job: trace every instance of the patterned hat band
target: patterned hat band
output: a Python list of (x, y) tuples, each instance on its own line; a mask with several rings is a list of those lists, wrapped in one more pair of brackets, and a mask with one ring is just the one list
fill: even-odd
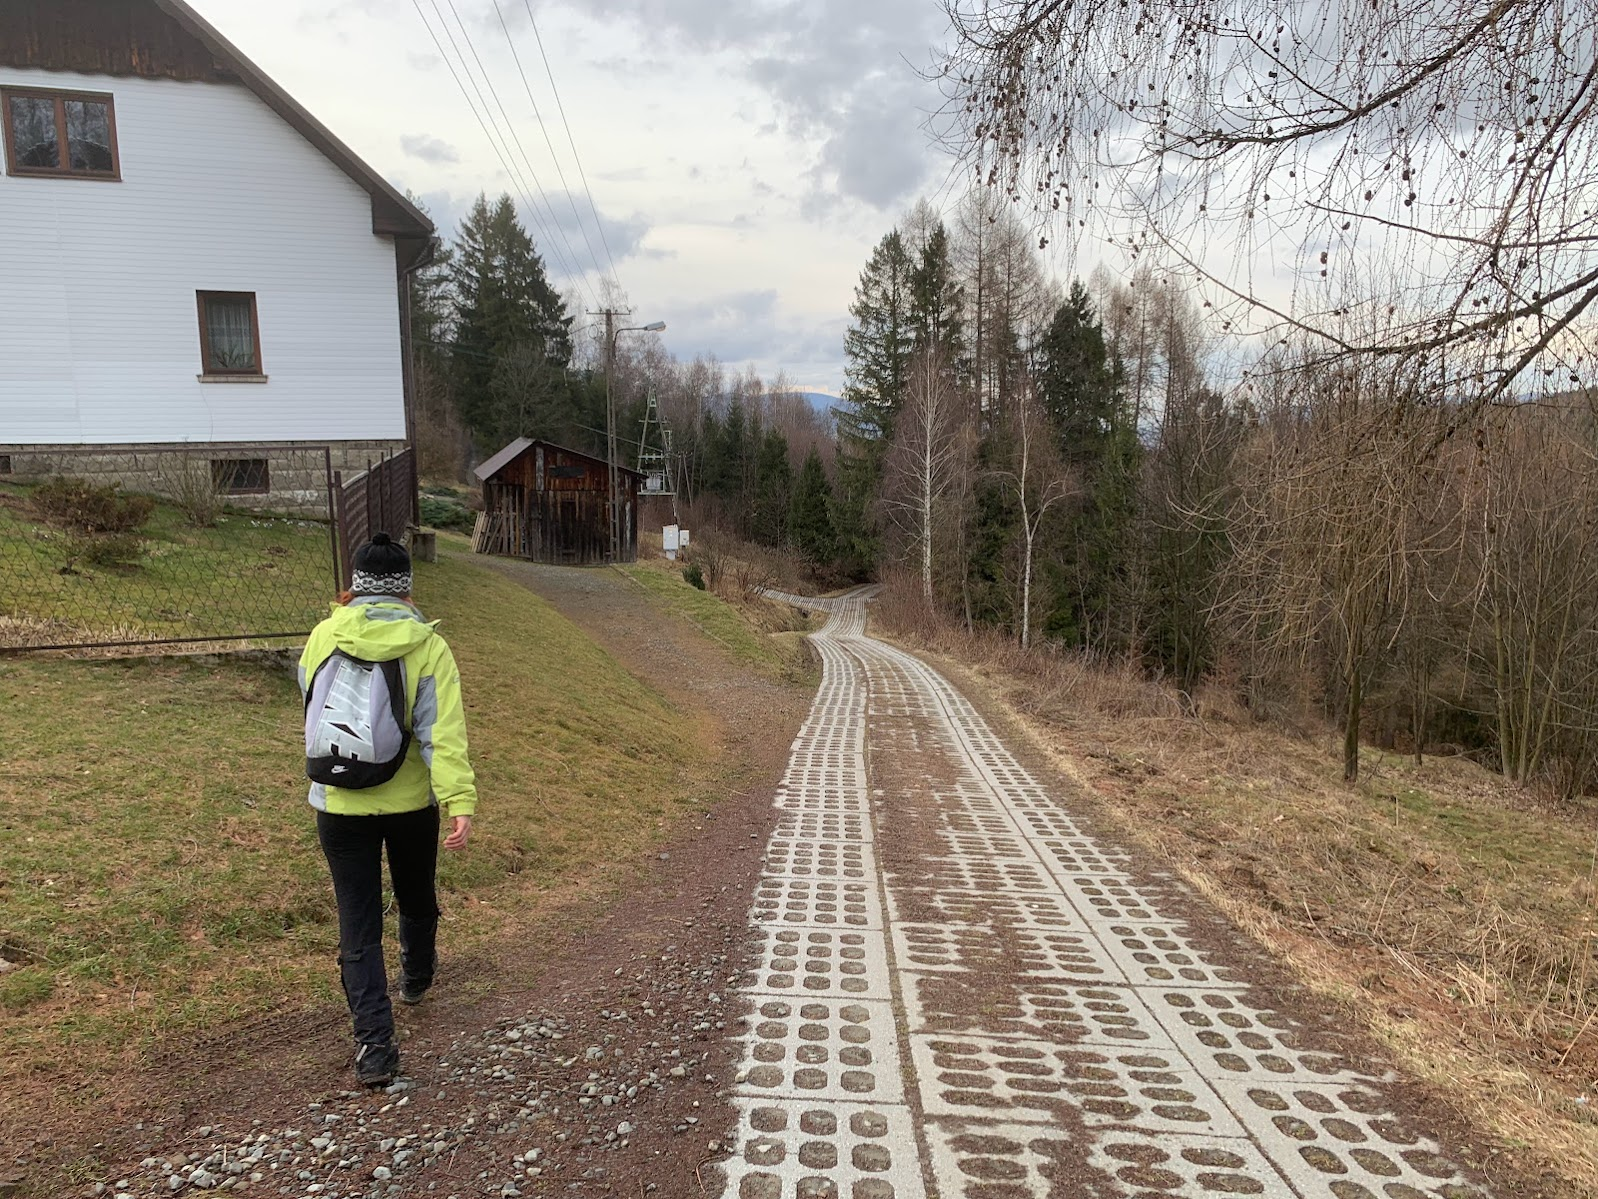
[(351, 592), (356, 595), (380, 595), (409, 596), (412, 590), (413, 576), (410, 572), (379, 575), (356, 570), (352, 574)]

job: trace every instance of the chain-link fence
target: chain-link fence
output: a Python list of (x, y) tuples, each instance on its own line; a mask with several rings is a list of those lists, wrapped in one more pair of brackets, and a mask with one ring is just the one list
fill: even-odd
[(326, 447), (231, 446), (123, 451), (93, 448), (8, 453), (0, 479), (0, 652), (266, 640), (304, 636), (325, 613), (340, 578), (335, 532), (331, 518), (332, 472)]

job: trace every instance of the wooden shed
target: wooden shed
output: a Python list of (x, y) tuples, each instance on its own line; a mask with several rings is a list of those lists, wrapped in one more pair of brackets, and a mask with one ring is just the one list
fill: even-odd
[[(550, 564), (573, 565), (601, 564), (610, 560), (609, 467), (603, 459), (540, 440), (519, 438), (474, 470), (483, 487), (484, 510), (479, 516), (473, 542), (475, 552), (514, 556)], [(637, 558), (638, 497), (643, 476), (630, 468), (617, 467), (621, 539), (619, 561), (634, 562)]]

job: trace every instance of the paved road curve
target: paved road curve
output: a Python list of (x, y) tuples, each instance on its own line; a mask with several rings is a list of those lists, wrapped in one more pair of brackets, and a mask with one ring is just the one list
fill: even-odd
[(734, 1094), (741, 1121), (726, 1194), (744, 1199), (1020, 1199), (1041, 1196), (1145, 1199), (1247, 1195), (1312, 1199), (1485, 1199), (1426, 1139), (1389, 1111), (1378, 1080), (1359, 1073), (1325, 1040), (1282, 1014), (1251, 1005), (1247, 954), (1224, 948), (1173, 880), (1136, 872), (1125, 852), (1086, 836), (949, 682), (915, 658), (865, 636), (864, 599), (792, 600), (831, 612), (816, 641), (825, 673), (778, 796), (779, 818), (753, 912), (762, 940), (759, 968), (746, 993), (754, 1007)]

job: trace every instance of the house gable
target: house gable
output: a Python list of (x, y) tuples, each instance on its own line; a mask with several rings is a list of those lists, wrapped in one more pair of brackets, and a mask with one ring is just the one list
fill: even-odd
[(237, 84), (245, 86), (371, 196), (373, 233), (396, 238), (402, 267), (420, 261), (429, 250), (434, 229), (428, 218), (182, 0), (5, 0), (0, 5), (0, 66), (102, 75)]
[(241, 82), (238, 76), (203, 43), (151, 2), (128, 3), (124, 0), (49, 0), (45, 2), (0, 4), (0, 66), (202, 82)]

